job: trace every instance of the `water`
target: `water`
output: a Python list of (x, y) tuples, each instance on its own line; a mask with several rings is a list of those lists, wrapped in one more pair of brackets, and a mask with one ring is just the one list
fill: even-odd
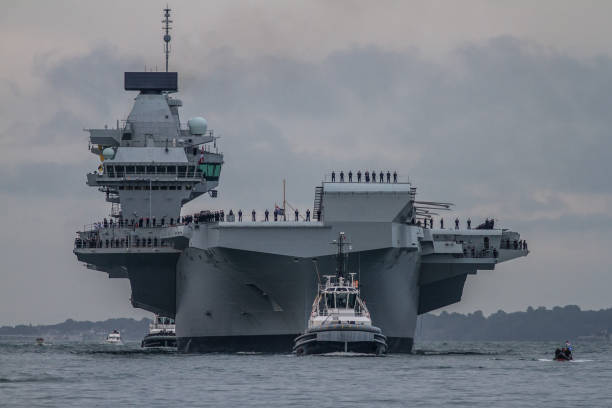
[(612, 348), (609, 342), (575, 344), (575, 362), (555, 362), (548, 360), (558, 344), (538, 342), (454, 342), (417, 344), (413, 355), (389, 355), (385, 357), (371, 357), (338, 355), (297, 357), (293, 355), (228, 354), (190, 355), (142, 352), (136, 343), (123, 346), (65, 342), (36, 346), (33, 339), (0, 339), (0, 406), (152, 406), (204, 406), (327, 407), (418, 406), (496, 407), (612, 407)]

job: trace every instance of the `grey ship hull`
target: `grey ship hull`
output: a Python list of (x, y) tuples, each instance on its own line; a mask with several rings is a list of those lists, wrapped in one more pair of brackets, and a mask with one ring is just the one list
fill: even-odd
[[(317, 276), (312, 258), (301, 258), (219, 248), (204, 250), (190, 248), (183, 253), (177, 267), (177, 298), (176, 319), (179, 350), (187, 352), (245, 351), (276, 352), (290, 352), (295, 338), (306, 329), (313, 299), (316, 295)], [(362, 295), (378, 325), (388, 337), (390, 352), (411, 352), (418, 305), (417, 280), (417, 252), (405, 249), (389, 248), (351, 254), (353, 264), (361, 263), (360, 284)], [(328, 271), (334, 268), (334, 256), (328, 255), (316, 259), (319, 270)]]
[[(409, 221), (415, 198), (409, 185), (377, 185), (324, 183), (321, 202), (325, 217), (322, 221), (302, 222), (215, 222), (136, 230), (126, 233), (151, 234), (172, 244), (164, 247), (150, 248), (75, 248), (78, 258), (91, 268), (107, 272), (112, 277), (129, 278), (132, 288), (132, 305), (175, 318), (178, 349), (184, 352), (232, 352), (237, 351), (290, 352), (294, 338), (304, 332), (316, 293), (317, 271), (322, 275), (334, 272), (335, 252), (329, 243), (342, 231), (354, 242), (349, 258), (349, 270), (356, 272), (362, 295), (376, 324), (388, 338), (388, 352), (411, 352), (417, 315), (460, 301), (467, 275), (494, 268), (497, 263), (527, 255), (527, 249), (509, 248), (507, 242), (519, 239), (518, 233), (499, 229), (466, 230), (426, 229)], [(124, 232), (110, 229), (97, 232), (101, 240)]]

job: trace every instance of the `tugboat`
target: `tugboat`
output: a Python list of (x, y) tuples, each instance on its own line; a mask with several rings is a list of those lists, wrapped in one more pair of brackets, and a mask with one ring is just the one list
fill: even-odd
[(345, 234), (341, 232), (337, 241), (332, 242), (338, 247), (337, 258), (336, 275), (325, 275), (325, 284), (319, 284), (318, 293), (313, 303), (307, 330), (295, 339), (293, 350), (297, 355), (322, 354), (337, 352), (349, 352), (367, 354), (381, 355), (387, 353), (387, 341), (380, 328), (373, 326), (369, 311), (360, 296), (358, 281), (354, 279), (355, 273), (349, 273), (350, 277), (346, 277), (348, 255), (344, 248), (350, 244), (347, 240)]
[(108, 334), (105, 341), (107, 344), (111, 344), (120, 345), (122, 344), (120, 333), (118, 330), (113, 330), (112, 332)]
[(167, 317), (156, 315), (155, 316), (154, 322), (149, 325), (149, 333), (144, 338), (141, 343), (141, 347), (147, 349), (161, 349), (176, 350), (177, 344), (175, 329), (175, 323), (174, 319)]

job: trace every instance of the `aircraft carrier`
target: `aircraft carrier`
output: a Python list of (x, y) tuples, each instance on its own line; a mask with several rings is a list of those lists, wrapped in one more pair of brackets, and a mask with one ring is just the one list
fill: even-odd
[(218, 151), (217, 138), (203, 117), (196, 117), (182, 124), (179, 113), (182, 102), (173, 96), (178, 90), (178, 73), (168, 71), (170, 9), (165, 9), (166, 72), (125, 72), (124, 90), (137, 92), (130, 115), (113, 128), (89, 129), (90, 151), (101, 158), (101, 165), (87, 176), (87, 185), (98, 188), (111, 204), (109, 217), (84, 227), (75, 238), (74, 254), (90, 269), (107, 273), (109, 277), (130, 279), (132, 306), (175, 319), (179, 351), (188, 352), (231, 352), (238, 351), (287, 352), (291, 350), (292, 340), (305, 329), (317, 287), (317, 273), (324, 274), (335, 269), (335, 251), (330, 242), (343, 231), (353, 243), (348, 268), (357, 273), (362, 295), (373, 318), (388, 338), (389, 352), (411, 352), (417, 315), (460, 301), (467, 276), (483, 270), (493, 270), (498, 263), (528, 255), (527, 246), (516, 231), (495, 227), (491, 221), (476, 228), (454, 225), (434, 229), (431, 215), (450, 206), (444, 203), (417, 201), (415, 187), (406, 180), (377, 179), (357, 182), (356, 177), (330, 178), (315, 187), (311, 219), (267, 221), (259, 211), (254, 221), (250, 212), (242, 218), (205, 211), (194, 217), (181, 214), (181, 206), (206, 193), (212, 212), (225, 156)]

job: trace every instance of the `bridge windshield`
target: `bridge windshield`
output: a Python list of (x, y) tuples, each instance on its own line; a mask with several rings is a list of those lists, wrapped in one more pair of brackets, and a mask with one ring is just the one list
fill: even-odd
[(336, 294), (336, 304), (337, 308), (346, 308), (347, 306), (347, 295), (346, 293), (342, 293), (340, 294)]
[(330, 309), (335, 308), (335, 305), (334, 296), (335, 295), (327, 293), (326, 296), (327, 308)]

